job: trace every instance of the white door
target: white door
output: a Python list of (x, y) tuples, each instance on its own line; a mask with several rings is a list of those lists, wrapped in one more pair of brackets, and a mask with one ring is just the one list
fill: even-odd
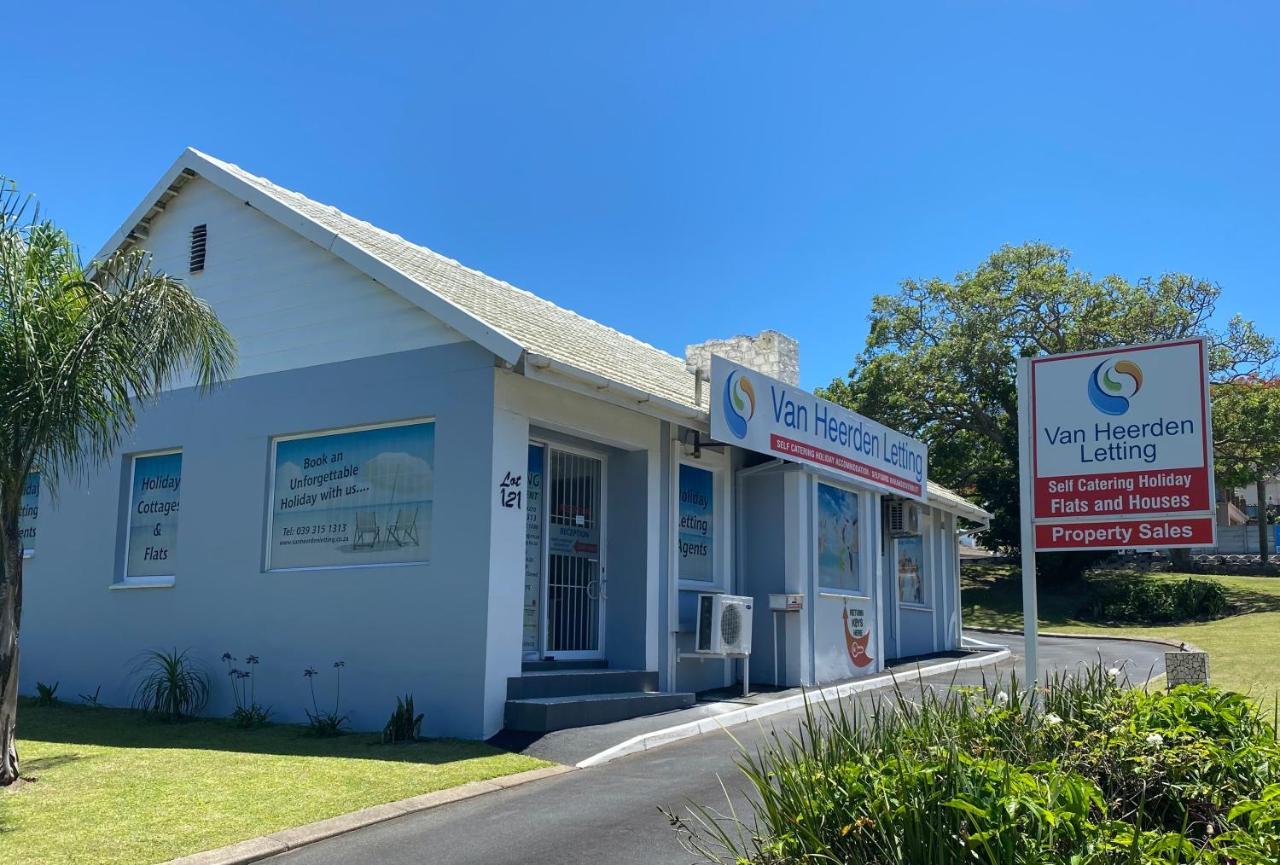
[(547, 451), (548, 460), (545, 491), (547, 522), (547, 549), (545, 619), (543, 630), (545, 655), (560, 659), (603, 658), (604, 637), (603, 629), (605, 600), (603, 494), (603, 461), (598, 457), (552, 448)]

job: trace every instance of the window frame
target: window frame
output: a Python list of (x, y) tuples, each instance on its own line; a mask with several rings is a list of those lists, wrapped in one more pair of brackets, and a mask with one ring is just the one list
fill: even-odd
[[(269, 459), (265, 506), (265, 527), (261, 560), (263, 573), (293, 573), (317, 571), (408, 567), (430, 565), (431, 558), (401, 562), (376, 562), (330, 565), (313, 565), (290, 567), (272, 567), (271, 554), (273, 546), (275, 487), (278, 462), (277, 445), (282, 442), (383, 429), (428, 424), (436, 427), (437, 419), (433, 416), (363, 424), (270, 436)], [(437, 463), (435, 447), (439, 439), (433, 443), (432, 466), (433, 475)], [(434, 528), (435, 489), (433, 484), (432, 521), (428, 531)]]
[[(672, 550), (678, 590), (708, 593), (724, 593), (729, 592), (732, 572), (731, 504), (732, 499), (731, 476), (726, 456), (703, 451), (699, 459), (686, 454), (678, 456), (673, 481), (672, 536)], [(709, 581), (683, 577), (681, 571), (681, 560), (679, 551), (680, 491), (680, 470), (684, 466), (709, 472), (712, 477), (712, 500), (711, 519), (713, 534), (712, 577)]]
[[(176, 582), (176, 567), (173, 573), (164, 575), (128, 576), (128, 566), (134, 514), (133, 492), (136, 479), (137, 460), (178, 454), (185, 456), (182, 446), (131, 453), (127, 457), (130, 461), (124, 496), (126, 509), (123, 542), (121, 546), (120, 575), (119, 586), (132, 587), (172, 587)], [(185, 474), (185, 464), (179, 478)]]
[[(814, 584), (819, 595), (828, 595), (851, 599), (870, 600), (872, 596), (868, 578), (869, 564), (866, 519), (868, 508), (866, 491), (854, 485), (839, 482), (816, 472), (813, 476), (812, 493), (811, 549)], [(855, 534), (858, 547), (856, 560), (858, 567), (857, 577), (858, 585), (854, 588), (824, 584), (820, 561), (821, 548), (819, 523), (820, 489), (823, 484), (853, 497), (856, 503), (858, 524)]]

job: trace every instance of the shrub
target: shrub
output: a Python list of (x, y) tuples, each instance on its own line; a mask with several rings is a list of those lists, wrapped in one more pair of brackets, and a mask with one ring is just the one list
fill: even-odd
[(1094, 579), (1089, 584), (1088, 594), (1077, 614), (1080, 619), (1090, 621), (1156, 624), (1221, 618), (1229, 612), (1229, 599), (1223, 587), (1216, 582), (1191, 578), (1176, 581), (1136, 577), (1118, 578), (1110, 574), (1108, 579)]
[(857, 865), (1033, 865), (1172, 865), (1176, 863), (1273, 863), (1280, 860), (1280, 750), (1274, 729), (1244, 697), (1205, 686), (1180, 686), (1167, 693), (1136, 693), (1099, 668), (1077, 678), (1055, 678), (1033, 701), (1012, 682), (1007, 692), (997, 686), (939, 692), (927, 689), (917, 703), (900, 694), (864, 709), (856, 702), (811, 707), (799, 734), (777, 734), (765, 748), (741, 759), (751, 790), (752, 822), (695, 805), (692, 821), (667, 812), (687, 848), (709, 861), (737, 865), (797, 865), (823, 861)]
[(346, 664), (340, 660), (333, 663), (336, 680), (334, 709), (330, 712), (323, 712), (319, 709), (315, 691), (314, 681), (319, 672), (312, 666), (303, 671), (309, 685), (313, 711), (306, 710), (309, 722), (308, 728), (311, 735), (320, 736), (337, 736), (344, 732), (343, 728), (349, 720), (347, 715), (340, 713), (341, 671)]
[(416, 741), (420, 736), (420, 729), (425, 714), (419, 713), (415, 715), (413, 696), (410, 692), (402, 699), (397, 696), (397, 705), (384, 728), (381, 741), (385, 744), (391, 743)]
[(92, 694), (86, 693), (79, 694), (80, 701), (85, 705), (96, 708), (102, 707), (99, 698), (102, 685), (98, 685), (95, 689)]
[(37, 681), (36, 685), (37, 691), (36, 703), (40, 706), (54, 706), (58, 701), (56, 695), (57, 690), (60, 683), (56, 682), (51, 686), (43, 682)]
[(256, 702), (256, 680), (252, 671), (260, 662), (258, 656), (250, 654), (245, 657), (244, 662), (249, 669), (241, 669), (234, 666), (237, 659), (225, 652), (221, 658), (228, 670), (235, 705), (231, 717), (236, 726), (246, 729), (266, 723), (271, 715), (270, 707), (264, 707)]
[(134, 707), (148, 714), (172, 721), (192, 718), (199, 714), (207, 703), (210, 691), (208, 676), (194, 664), (187, 649), (179, 652), (176, 648), (170, 651), (149, 651), (143, 654), (133, 671), (133, 675), (142, 677), (134, 692), (133, 703)]

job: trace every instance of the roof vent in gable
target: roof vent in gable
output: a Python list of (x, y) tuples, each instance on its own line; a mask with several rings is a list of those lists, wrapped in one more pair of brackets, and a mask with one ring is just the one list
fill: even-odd
[(192, 228), (191, 234), (189, 268), (189, 273), (198, 273), (203, 271), (205, 266), (207, 237), (207, 227), (204, 223)]

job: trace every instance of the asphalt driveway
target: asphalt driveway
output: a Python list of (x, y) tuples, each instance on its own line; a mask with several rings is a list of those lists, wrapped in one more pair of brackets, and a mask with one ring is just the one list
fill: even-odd
[[(467, 863), (537, 865), (543, 863), (597, 865), (655, 865), (696, 862), (696, 858), (682, 849), (658, 806), (681, 810), (690, 801), (716, 806), (725, 802), (725, 787), (736, 792), (740, 785), (735, 760), (740, 748), (726, 733), (713, 733), (619, 759), (615, 762), (406, 816), (308, 846), (269, 860), (274, 865), (347, 865), (354, 862), (387, 865), (463, 865)], [(1100, 660), (1108, 666), (1123, 665), (1134, 682), (1163, 672), (1163, 646), (1125, 641), (1043, 638), (1038, 659), (1042, 671), (1074, 670)], [(954, 681), (973, 684), (1016, 669), (1021, 676), (1021, 637), (974, 633), (987, 642), (1009, 645), (1015, 656), (997, 667), (959, 673)], [(804, 717), (801, 710), (733, 728), (733, 735), (748, 749), (768, 735), (772, 728), (795, 728)], [(947, 687), (954, 680), (951, 675), (903, 684), (904, 691), (918, 693), (922, 687)]]

